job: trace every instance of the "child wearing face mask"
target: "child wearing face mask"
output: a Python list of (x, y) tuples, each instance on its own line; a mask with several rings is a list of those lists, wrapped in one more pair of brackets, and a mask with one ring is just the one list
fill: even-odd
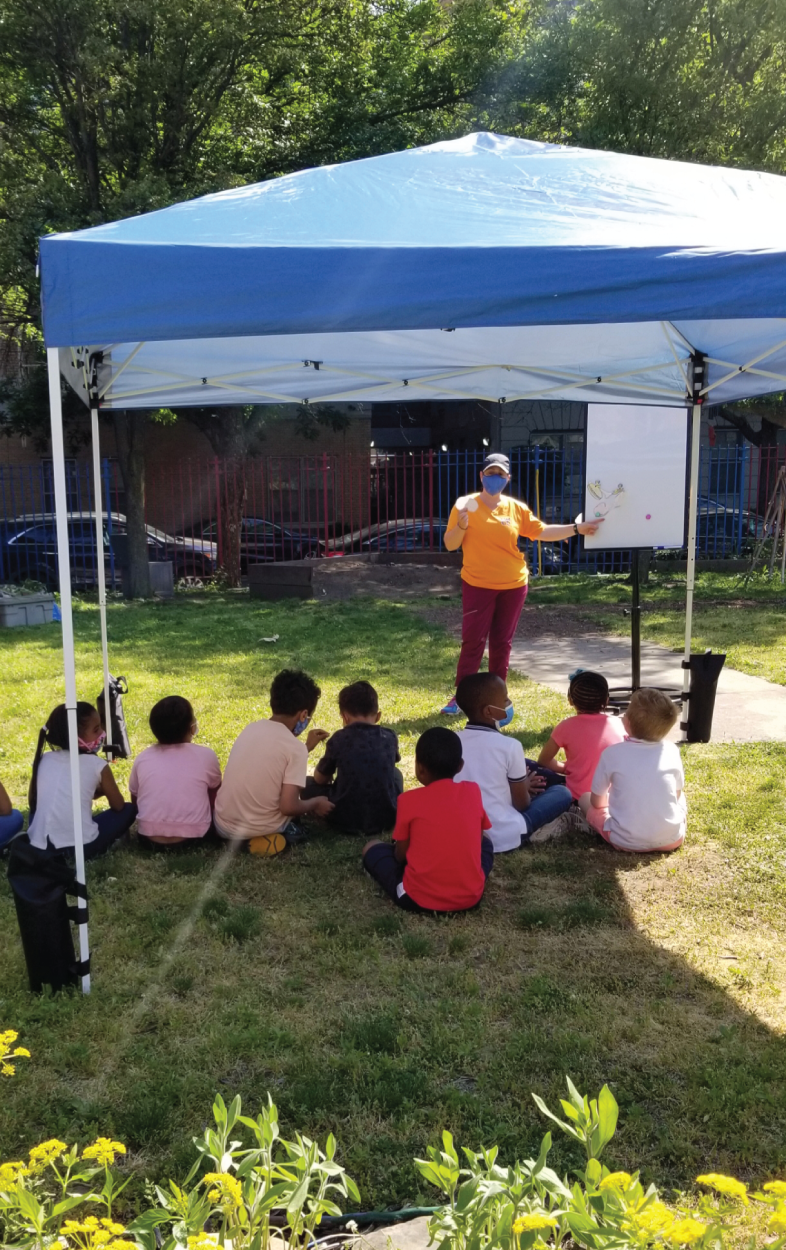
[(530, 842), (544, 841), (552, 835), (572, 804), (572, 796), (559, 773), (539, 767), (527, 759), (519, 739), (500, 733), (500, 725), (504, 724), (508, 699), (506, 683), (494, 673), (484, 672), (464, 677), (458, 686), (456, 697), (459, 706), (468, 718), (467, 726), (459, 734), (464, 764), (456, 780), (475, 782), (480, 787), (484, 808), (491, 823), (488, 833), (496, 853), (513, 850)]
[(304, 743), (298, 740), (311, 721), (321, 694), (320, 689), (307, 674), (299, 670), (283, 670), (273, 680), (270, 691), (271, 718), (248, 724), (233, 744), (215, 804), (214, 821), (217, 832), (227, 840), (246, 844), (252, 854), (274, 855), (303, 840), (302, 832), (292, 819), (309, 813), (324, 817), (330, 814), (334, 805), (326, 796), (299, 797), (307, 781), (308, 754), (330, 735), (321, 729), (310, 729)]
[[(40, 732), (33, 764), (29, 795), (30, 816), (28, 834), (31, 845), (40, 850), (74, 848), (74, 839), (68, 720), (65, 704), (60, 704), (54, 709)], [(85, 859), (93, 859), (107, 851), (132, 825), (136, 816), (136, 806), (124, 800), (108, 764), (97, 754), (105, 738), (97, 709), (89, 703), (79, 702), (77, 706), (77, 721), (83, 840)], [(106, 797), (110, 809), (94, 815), (92, 810), (93, 798)]]
[(132, 799), (138, 806), (137, 828), (140, 836), (163, 847), (203, 838), (211, 829), (213, 801), (222, 779), (218, 758), (212, 749), (192, 742), (198, 730), (193, 708), (188, 699), (178, 696), (168, 696), (156, 703), (149, 716), (149, 724), (158, 744), (146, 749), (135, 759), (129, 784)]

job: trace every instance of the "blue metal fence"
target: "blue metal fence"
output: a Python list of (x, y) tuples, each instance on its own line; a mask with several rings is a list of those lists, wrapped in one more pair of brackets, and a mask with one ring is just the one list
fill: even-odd
[[(242, 497), (241, 571), (256, 561), (368, 551), (439, 549), (449, 511), (456, 498), (476, 491), (486, 448), (459, 452), (424, 450), (344, 456), (260, 457), (248, 460), (240, 470), (245, 479), (238, 485), (238, 466), (214, 460), (160, 466), (148, 475), (148, 541), (151, 559), (172, 559), (176, 577), (210, 577), (223, 562), (222, 538), (230, 498)], [(764, 510), (786, 447), (757, 449), (744, 445), (701, 449), (697, 554), (705, 559), (747, 555), (761, 529)], [(44, 460), (35, 465), (0, 467), (0, 582), (21, 582), (29, 578), (57, 587), (52, 465)], [(583, 446), (572, 444), (562, 448), (530, 447), (510, 452), (513, 496), (525, 500), (546, 523), (568, 523), (583, 509)], [(77, 589), (95, 586), (97, 563), (91, 465), (73, 460), (66, 466), (72, 577)], [(527, 543), (533, 574), (627, 571), (630, 551), (585, 551), (583, 542)], [(120, 586), (121, 545), (125, 531), (125, 502), (116, 462), (103, 461), (104, 500), (103, 554), (109, 586)]]

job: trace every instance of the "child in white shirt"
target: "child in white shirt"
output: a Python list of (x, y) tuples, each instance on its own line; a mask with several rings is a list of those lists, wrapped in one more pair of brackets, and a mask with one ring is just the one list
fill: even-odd
[(660, 690), (641, 688), (634, 692), (622, 722), (629, 736), (624, 741), (607, 747), (602, 753), (589, 792), (582, 795), (579, 803), (589, 825), (616, 849), (630, 852), (647, 853), (674, 851), (682, 845), (686, 832), (685, 780), (680, 754), (676, 744), (664, 740), (678, 717), (677, 706)]
[[(38, 850), (69, 849), (74, 848), (74, 826), (72, 800), (68, 719), (66, 707), (61, 704), (53, 710), (39, 734), (29, 791), (29, 820), (28, 837), (31, 845)], [(92, 859), (104, 853), (128, 831), (136, 816), (136, 806), (124, 800), (108, 763), (97, 755), (105, 738), (98, 711), (89, 703), (79, 702), (76, 708), (83, 846), (85, 859)], [(106, 797), (110, 810), (93, 814), (93, 798)]]
[(513, 850), (532, 842), (544, 841), (560, 832), (566, 814), (572, 803), (572, 796), (562, 777), (527, 760), (519, 740), (500, 732), (499, 725), (507, 715), (507, 687), (503, 679), (492, 673), (485, 672), (465, 676), (459, 683), (456, 693), (456, 702), (469, 719), (465, 729), (457, 734), (461, 742), (463, 767), (455, 780), (475, 782), (480, 788), (484, 807), (491, 824), (488, 834), (496, 853)]

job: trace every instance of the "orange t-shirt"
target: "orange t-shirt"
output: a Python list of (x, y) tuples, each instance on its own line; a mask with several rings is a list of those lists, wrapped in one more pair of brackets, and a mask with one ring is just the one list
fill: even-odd
[[(518, 548), (518, 537), (537, 538), (546, 526), (534, 515), (526, 504), (502, 494), (493, 512), (489, 510), (478, 493), (469, 497), (478, 501), (477, 511), (469, 511), (469, 524), (462, 543), (463, 563), (461, 576), (469, 585), (496, 590), (514, 589), (528, 582), (528, 569), (524, 555)], [(458, 524), (458, 509), (454, 504), (447, 525), (448, 531)]]

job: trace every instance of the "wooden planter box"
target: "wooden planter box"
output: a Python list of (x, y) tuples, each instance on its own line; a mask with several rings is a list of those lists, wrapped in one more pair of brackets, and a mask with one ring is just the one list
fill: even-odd
[(313, 565), (304, 561), (285, 562), (251, 565), (247, 568), (250, 597), (265, 600), (277, 600), (289, 598), (310, 599), (314, 598), (312, 582)]

